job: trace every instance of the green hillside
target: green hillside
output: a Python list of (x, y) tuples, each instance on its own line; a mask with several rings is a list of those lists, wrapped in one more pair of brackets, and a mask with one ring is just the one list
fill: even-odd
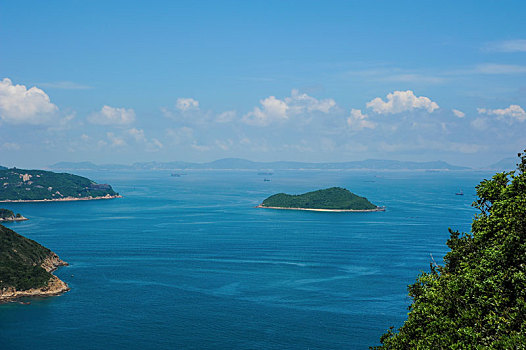
[(406, 322), (397, 330), (393, 327), (379, 339), (382, 344), (378, 349), (526, 349), (526, 154), (519, 153), (520, 162), (516, 171), (498, 173), (476, 186), (477, 196), (473, 206), (480, 211), (473, 219), (470, 233), (462, 233), (451, 230), (447, 245), (451, 250), (445, 255), (443, 266), (432, 261), (429, 272), (422, 272), (407, 289), (412, 300)]
[(338, 187), (334, 187), (326, 189), (314, 191), (299, 195), (292, 195), (281, 193), (273, 195), (264, 200), (261, 206), (266, 207), (295, 208), (318, 209), (349, 210), (370, 210), (378, 208), (364, 197), (359, 196), (346, 189)]
[(8, 209), (0, 208), (0, 219), (5, 219), (15, 217), (20, 217), (20, 214), (16, 214), (12, 211)]
[(115, 193), (110, 185), (102, 184), (97, 184), (93, 181), (84, 177), (66, 173), (56, 173), (48, 171), (38, 170), (26, 170), (13, 168), (9, 169), (0, 170), (0, 200), (28, 200), (59, 199), (67, 197), (83, 198), (87, 197), (114, 196), (119, 194)]
[(18, 290), (23, 290), (45, 286), (52, 276), (52, 275), (39, 265), (53, 253), (50, 250), (31, 240), (26, 238), (7, 228), (0, 224), (0, 289), (7, 287), (14, 287)]

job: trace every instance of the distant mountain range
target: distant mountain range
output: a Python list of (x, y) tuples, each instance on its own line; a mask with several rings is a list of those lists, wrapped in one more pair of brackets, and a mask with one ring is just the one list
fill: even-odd
[(495, 163), (488, 166), (487, 168), (492, 170), (503, 171), (509, 171), (513, 170), (517, 168), (518, 158), (516, 157), (512, 157), (508, 158), (505, 158)]
[(236, 158), (226, 158), (206, 163), (195, 163), (178, 161), (168, 162), (151, 162), (135, 163), (131, 165), (108, 164), (98, 165), (88, 162), (59, 162), (49, 167), (54, 170), (171, 170), (194, 169), (227, 170), (227, 169), (246, 170), (335, 170), (360, 169), (383, 170), (466, 170), (470, 167), (456, 166), (443, 161), (418, 162), (389, 160), (370, 159), (361, 161), (318, 163), (284, 161), (268, 162), (256, 162), (244, 159)]

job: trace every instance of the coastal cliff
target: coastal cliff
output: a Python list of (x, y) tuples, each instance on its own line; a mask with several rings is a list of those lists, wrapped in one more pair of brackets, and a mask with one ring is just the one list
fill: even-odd
[(69, 265), (59, 258), (58, 255), (34, 241), (28, 239), (5, 227), (0, 224), (0, 302), (5, 302), (22, 297), (37, 296), (51, 296), (61, 294), (69, 290), (69, 286), (51, 273), (59, 267)]
[(46, 286), (37, 288), (33, 288), (25, 290), (18, 290), (14, 287), (6, 287), (0, 290), (0, 302), (5, 302), (24, 297), (47, 296), (54, 296), (62, 294), (70, 290), (67, 284), (54, 275), (48, 281)]

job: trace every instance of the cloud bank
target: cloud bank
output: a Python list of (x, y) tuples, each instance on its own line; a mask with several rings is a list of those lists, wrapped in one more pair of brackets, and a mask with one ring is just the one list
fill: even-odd
[(504, 109), (493, 109), (479, 108), (477, 109), (479, 114), (496, 115), (499, 119), (503, 120), (507, 120), (510, 122), (517, 121), (522, 122), (526, 120), (526, 111), (518, 105), (511, 105)]

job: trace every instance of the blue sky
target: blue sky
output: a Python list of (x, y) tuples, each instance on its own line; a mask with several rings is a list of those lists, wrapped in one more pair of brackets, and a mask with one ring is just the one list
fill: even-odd
[(0, 1), (0, 164), (23, 167), (41, 167), (60, 161), (93, 161), (97, 163), (131, 163), (137, 161), (208, 161), (225, 157), (241, 157), (254, 160), (345, 161), (372, 158), (411, 160), (445, 160), (458, 165), (481, 166), (509, 157), (526, 147), (526, 3), (522, 1), (194, 1)]

